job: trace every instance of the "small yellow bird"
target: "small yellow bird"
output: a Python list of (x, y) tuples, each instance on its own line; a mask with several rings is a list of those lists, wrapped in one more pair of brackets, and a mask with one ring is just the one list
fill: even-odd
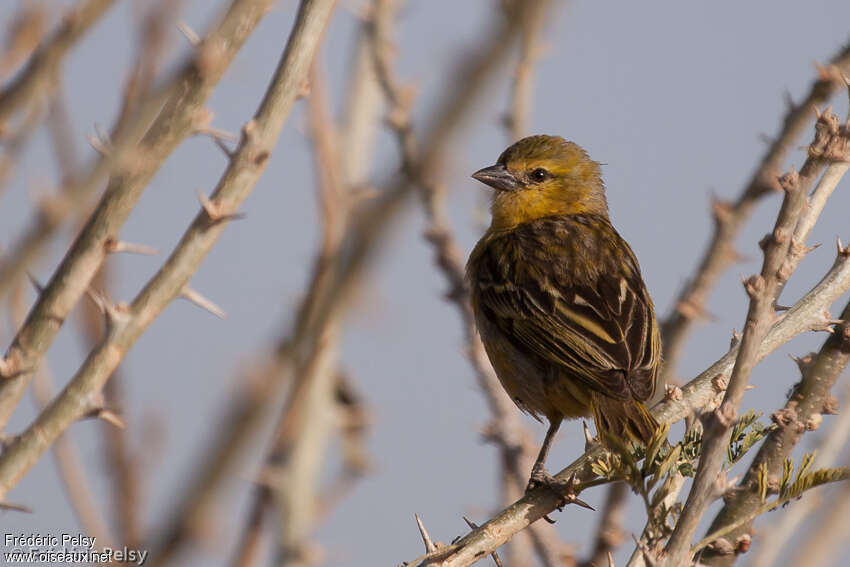
[(475, 317), (486, 352), (505, 390), (519, 407), (537, 418), (546, 417), (550, 424), (532, 472), (528, 487), (559, 485), (545, 470), (546, 455), (562, 420), (592, 415), (603, 443), (606, 436), (646, 444), (659, 426), (643, 404), (655, 393), (661, 354), (661, 339), (652, 304), (632, 249), (611, 225), (599, 166), (579, 146), (554, 135), (525, 137), (504, 151), (495, 165), (477, 171), (471, 176), (496, 190), (491, 205), (492, 223), (471, 254), (466, 268)]

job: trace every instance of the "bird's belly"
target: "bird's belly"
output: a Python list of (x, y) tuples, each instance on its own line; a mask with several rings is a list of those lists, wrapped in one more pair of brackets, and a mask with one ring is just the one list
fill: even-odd
[(519, 350), (497, 329), (482, 321), (478, 326), (488, 356), (503, 387), (511, 399), (523, 410), (537, 417), (543, 416), (551, 420), (558, 418), (567, 419), (590, 415), (589, 400), (581, 384), (570, 378), (562, 367), (548, 363), (535, 356)]

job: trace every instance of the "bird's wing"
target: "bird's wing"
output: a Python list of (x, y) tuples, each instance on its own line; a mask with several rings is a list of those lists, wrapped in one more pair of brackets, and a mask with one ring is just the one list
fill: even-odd
[(552, 363), (564, 366), (571, 374), (592, 389), (619, 399), (633, 397), (642, 401), (652, 396), (660, 353), (660, 340), (651, 302), (632, 251), (607, 223), (610, 233), (596, 234), (564, 235), (562, 230), (549, 234), (545, 226), (506, 238), (494, 239), (484, 250), (473, 283), (480, 311), (517, 345)]

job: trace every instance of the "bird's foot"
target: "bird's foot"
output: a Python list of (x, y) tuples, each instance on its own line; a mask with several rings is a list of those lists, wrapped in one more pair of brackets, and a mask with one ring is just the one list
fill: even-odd
[[(566, 479), (560, 479), (552, 476), (541, 466), (535, 465), (526, 488), (526, 494), (540, 487), (545, 487), (557, 494), (561, 499), (557, 507), (560, 512), (566, 504), (575, 504), (588, 509), (593, 510), (595, 509), (577, 497), (576, 489), (578, 482), (574, 475)], [(555, 523), (552, 519), (547, 516), (543, 516), (545, 520), (550, 523)]]

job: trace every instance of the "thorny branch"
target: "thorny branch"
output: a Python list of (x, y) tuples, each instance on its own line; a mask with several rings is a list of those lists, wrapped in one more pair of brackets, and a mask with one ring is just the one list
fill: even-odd
[(706, 315), (709, 292), (720, 277), (739, 257), (734, 248), (736, 238), (757, 204), (763, 197), (779, 190), (776, 180), (787, 157), (794, 148), (795, 141), (802, 135), (811, 119), (811, 109), (815, 106), (822, 106), (842, 84), (842, 75), (850, 74), (850, 43), (832, 58), (827, 66), (818, 68), (818, 77), (805, 98), (798, 104), (794, 104), (789, 100), (789, 109), (783, 120), (780, 132), (775, 138), (750, 179), (734, 203), (717, 199), (713, 202), (714, 234), (700, 261), (695, 274), (685, 285), (668, 316), (661, 322), (664, 356), (662, 383), (675, 384), (676, 370), (688, 336), (695, 322)]
[[(844, 505), (842, 500), (830, 499), (822, 493), (814, 493), (785, 510), (780, 518), (769, 526), (763, 527), (759, 538), (762, 544), (757, 546), (750, 560), (751, 567), (768, 567), (775, 564), (778, 558), (783, 556), (796, 533), (802, 528), (806, 520), (825, 505), (831, 507)], [(830, 427), (816, 444), (816, 456), (814, 466), (821, 468), (830, 468), (836, 465), (850, 436), (850, 412), (842, 411), (836, 416), (830, 419)], [(818, 541), (807, 547), (817, 547), (820, 541), (819, 534), (821, 530), (810, 526), (808, 530), (807, 539)], [(845, 384), (838, 407), (844, 407), (850, 400), (850, 385)], [(798, 557), (805, 557), (799, 551), (807, 546), (807, 541), (800, 545), (795, 541), (795, 549), (798, 550)], [(790, 565), (800, 564), (800, 561), (791, 561)], [(848, 493), (846, 486), (841, 493)], [(820, 523), (822, 519), (817, 519), (815, 523)]]
[[(67, 317), (118, 240), (118, 232), (152, 177), (175, 148), (196, 129), (198, 115), (211, 91), (270, 5), (272, 0), (234, 0), (222, 19), (198, 47), (195, 53), (170, 84), (162, 89), (162, 93), (172, 93), (144, 137), (131, 167), (123, 167), (113, 173), (101, 201), (39, 297), (7, 352), (0, 368), (0, 427), (5, 425), (44, 355)], [(139, 126), (148, 123), (140, 118), (146, 113), (139, 110)], [(117, 151), (114, 147), (122, 144), (113, 139), (113, 154)], [(74, 185), (84, 186), (85, 181), (76, 181)], [(97, 178), (93, 171), (85, 177)], [(15, 269), (23, 269), (24, 263)], [(152, 95), (151, 100), (160, 98)]]
[[(850, 324), (844, 323), (835, 328), (815, 357), (811, 354), (797, 360), (803, 378), (794, 388), (785, 407), (773, 413), (770, 417), (777, 426), (765, 439), (740, 485), (731, 489), (724, 497), (725, 505), (715, 518), (707, 533), (713, 533), (747, 516), (763, 504), (758, 488), (760, 471), (766, 471), (769, 493), (777, 492), (784, 463), (805, 432), (816, 430), (820, 425), (824, 416), (837, 412), (837, 402), (830, 391), (850, 361)], [(752, 519), (723, 536), (730, 545), (709, 546), (700, 556), (700, 561), (709, 565), (731, 565), (742, 550), (739, 542), (749, 542), (752, 537)], [(845, 321), (850, 320), (850, 303), (843, 310), (840, 318)], [(732, 554), (722, 551), (733, 550)]]
[(26, 67), (13, 82), (0, 93), (0, 126), (5, 125), (17, 110), (26, 104), (39, 100), (37, 94), (45, 85), (49, 84), (69, 50), (75, 45), (115, 2), (115, 0), (84, 0), (74, 10), (65, 16), (63, 23), (55, 33), (32, 57)]
[[(771, 483), (782, 473), (783, 464), (805, 431), (817, 429), (824, 413), (833, 413), (837, 409), (830, 391), (850, 359), (850, 328), (845, 324), (837, 327), (814, 359), (811, 355), (798, 360), (803, 379), (794, 389), (785, 407), (771, 416), (777, 428), (765, 439), (739, 487), (724, 496), (725, 505), (709, 528), (709, 532), (717, 531), (761, 505), (761, 496), (757, 493), (759, 471), (765, 469)], [(832, 192), (850, 163), (850, 126), (839, 125), (837, 116), (827, 111), (820, 116), (818, 124), (825, 128), (830, 139), (820, 152), (825, 159), (834, 160), (811, 195), (794, 231), (794, 242), (789, 250), (787, 263), (793, 270), (805, 253), (805, 241), (825, 203), (826, 198)], [(701, 556), (701, 561), (714, 565), (731, 565), (736, 557), (723, 552), (730, 547), (717, 545), (716, 549), (709, 548)], [(725, 537), (733, 544), (730, 549), (737, 549), (734, 543), (744, 536), (751, 537), (752, 524), (748, 522)], [(850, 316), (850, 304), (839, 318), (846, 321)]]
[(786, 261), (794, 245), (803, 245), (793, 239), (794, 230), (804, 209), (808, 192), (827, 162), (823, 149), (839, 136), (830, 130), (828, 121), (821, 117), (816, 125), (815, 138), (809, 148), (808, 157), (799, 174), (793, 171), (782, 176), (780, 182), (785, 194), (773, 232), (762, 241), (764, 259), (760, 275), (750, 277), (744, 284), (750, 303), (739, 351), (722, 404), (708, 420), (703, 438), (698, 469), (683, 509), (672, 535), (665, 548), (665, 565), (680, 565), (685, 562), (698, 524), (708, 506), (719, 496), (716, 492), (716, 482), (721, 470), (729, 433), (735, 419), (752, 370), (757, 362), (758, 351), (775, 317), (775, 306), (779, 293), (795, 268)]
[[(102, 516), (98, 500), (87, 477), (82, 459), (78, 448), (68, 436), (62, 436), (53, 444), (52, 449), (58, 473), (61, 479), (68, 499), (81, 525), (87, 534), (103, 539), (104, 545), (109, 545), (113, 540)], [(42, 411), (50, 401), (54, 394), (53, 380), (49, 368), (41, 368), (33, 382), (32, 395), (38, 410)], [(25, 313), (23, 305), (23, 286), (19, 286), (15, 291), (11, 300), (10, 314), (16, 326), (21, 324)]]
[[(435, 255), (435, 263), (450, 286), (444, 297), (457, 306), (461, 316), (469, 357), (479, 384), (491, 410), (492, 419), (485, 435), (499, 447), (505, 505), (522, 494), (534, 452), (530, 444), (530, 436), (519, 420), (516, 409), (501, 387), (488, 359), (476, 331), (465, 281), (462, 254), (449, 225), (445, 202), (445, 190), (436, 180), (440, 173), (432, 168), (425, 169), (416, 148), (410, 114), (414, 92), (397, 80), (392, 67), (394, 13), (398, 3), (394, 0), (378, 0), (374, 13), (375, 59), (379, 80), (389, 104), (388, 123), (395, 134), (400, 151), (403, 171), (417, 189), (426, 214), (425, 238), (431, 245)], [(508, 15), (521, 21), (522, 52), (521, 67), (531, 67), (538, 31), (549, 6), (548, 0), (536, 0), (532, 2), (510, 4), (513, 11)], [(558, 565), (569, 555), (566, 545), (560, 542), (550, 526), (539, 525), (530, 530), (531, 544), (545, 565)], [(523, 100), (514, 102), (513, 114), (518, 122), (525, 119), (530, 91), (531, 69), (518, 70), (517, 81), (522, 81)], [(529, 557), (520, 557), (525, 562)]]

